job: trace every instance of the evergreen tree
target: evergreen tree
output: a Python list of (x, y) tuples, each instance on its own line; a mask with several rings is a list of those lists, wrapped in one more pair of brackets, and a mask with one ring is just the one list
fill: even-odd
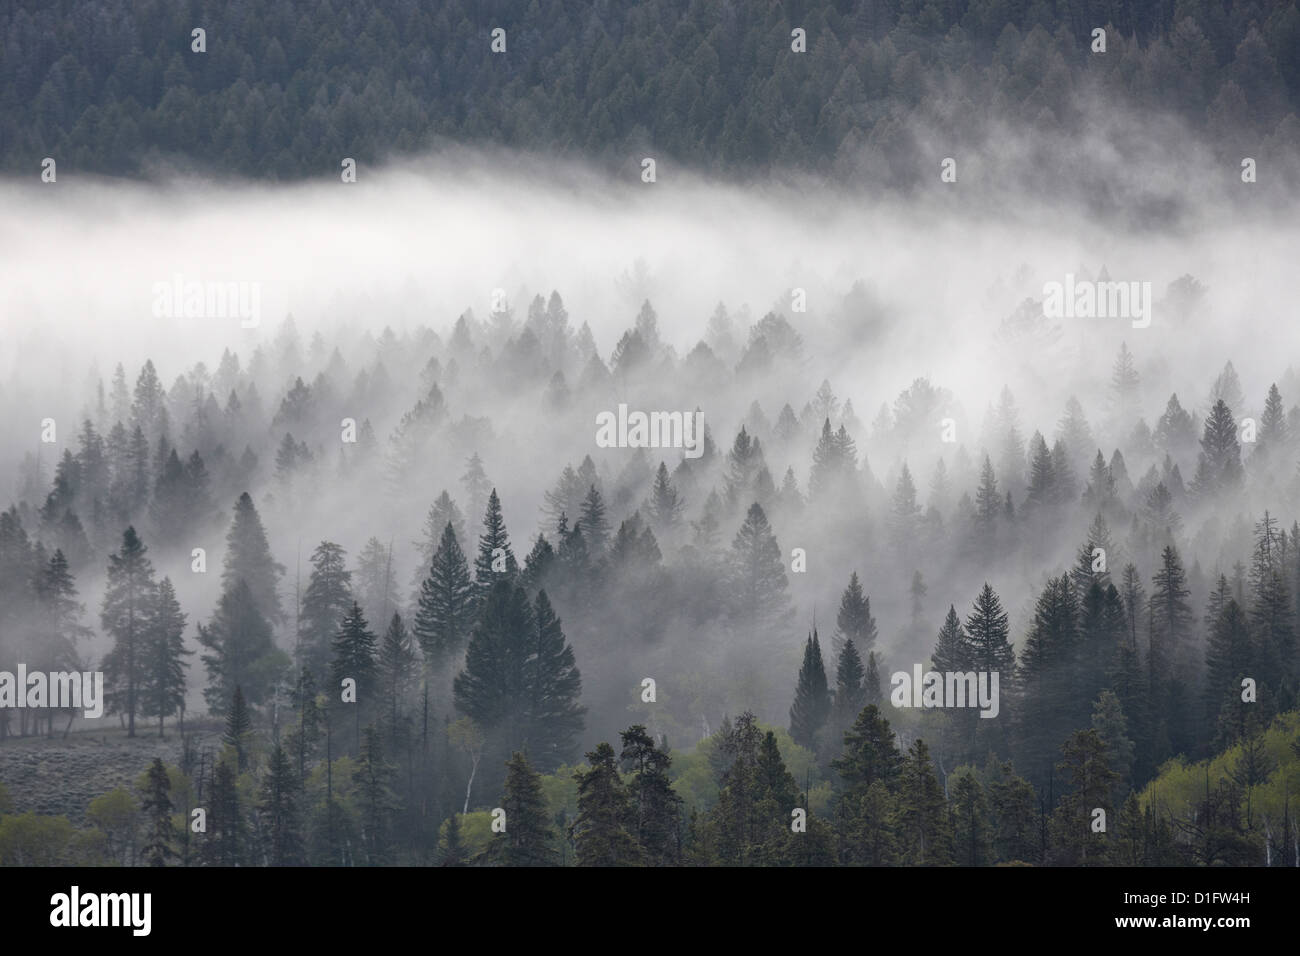
[(310, 560), (312, 568), (298, 621), (298, 666), (308, 668), (317, 681), (323, 681), (329, 672), (330, 646), (332, 639), (352, 605), (351, 574), (345, 567), (345, 550), (334, 542), (322, 541), (314, 550)]
[(665, 463), (661, 461), (657, 470), (647, 510), (650, 522), (661, 534), (671, 531), (678, 526), (685, 503), (671, 482)]
[(1112, 801), (1112, 794), (1119, 777), (1108, 765), (1106, 744), (1094, 729), (1076, 731), (1062, 749), (1064, 759), (1058, 766), (1069, 789), (1061, 799), (1052, 819), (1051, 860), (1069, 865), (1095, 865), (1104, 863), (1109, 840), (1105, 834), (1092, 832), (1093, 811), (1099, 807), (1105, 811), (1108, 819), (1113, 817), (1117, 809)]
[(429, 573), (421, 587), (413, 630), (428, 665), (436, 672), (455, 662), (463, 651), (473, 615), (474, 586), (470, 576), (466, 558), (460, 547), (452, 524), (448, 522), (443, 530), (441, 540), (431, 562)]
[(967, 671), (967, 649), (965, 632), (952, 604), (938, 635), (935, 647), (931, 657), (932, 668), (939, 673), (957, 673)]
[(147, 776), (147, 785), (141, 808), (148, 820), (147, 840), (140, 853), (147, 866), (160, 867), (167, 865), (167, 861), (177, 855), (174, 848), (175, 832), (171, 817), (173, 806), (170, 797), (171, 781), (161, 758), (154, 758)]
[(331, 679), (337, 692), (343, 681), (350, 678), (355, 681), (356, 703), (362, 708), (368, 710), (372, 701), (376, 700), (377, 641), (359, 605), (354, 601), (332, 643)]
[(815, 749), (817, 737), (830, 715), (831, 697), (818, 639), (815, 630), (807, 639), (792, 706), (790, 710), (790, 733), (795, 742), (808, 749)]
[(483, 603), (498, 580), (512, 580), (518, 572), (518, 566), (510, 544), (502, 513), (500, 502), (494, 487), (489, 496), (483, 521), (483, 530), (480, 536), (478, 555), (475, 562), (475, 587), (477, 603)]
[(607, 743), (600, 743), (594, 751), (586, 754), (590, 769), (576, 771), (572, 776), (577, 782), (577, 817), (569, 830), (575, 845), (578, 866), (618, 866), (635, 865), (641, 861), (641, 849), (630, 827), (631, 817), (628, 794), (619, 774), (614, 749)]
[(208, 653), (200, 655), (209, 679), (203, 695), (213, 715), (224, 716), (229, 707), (236, 687), (240, 687), (247, 702), (254, 706), (262, 704), (269, 697), (275, 677), (288, 663), (286, 656), (274, 646), (270, 625), (260, 611), (250, 587), (241, 579), (223, 594), (210, 624), (198, 626), (199, 641)]
[(943, 865), (952, 863), (952, 831), (943, 791), (935, 776), (928, 747), (922, 739), (917, 739), (909, 749), (904, 761), (899, 782), (899, 796), (897, 816), (902, 862), (908, 865)]
[(195, 652), (185, 649), (183, 635), (187, 616), (181, 612), (170, 578), (164, 577), (158, 585), (153, 598), (148, 632), (145, 642), (143, 671), (141, 677), (141, 713), (147, 716), (157, 716), (159, 723), (159, 736), (163, 737), (163, 721), (166, 716), (184, 711), (186, 684), (185, 670), (189, 666), (185, 658)]
[(992, 830), (995, 860), (999, 862), (1034, 862), (1038, 859), (1040, 843), (1037, 805), (1037, 799), (1030, 783), (1015, 774), (1009, 761), (995, 765), (995, 776), (989, 788), (989, 800), (992, 817)]
[(539, 593), (534, 612), (524, 591), (506, 580), (495, 583), (481, 612), (466, 653), (465, 668), (454, 679), (455, 706), (494, 736), (498, 748), (521, 749), (537, 754), (540, 766), (548, 770), (563, 764), (571, 756), (576, 735), (581, 731), (585, 709), (578, 705), (582, 682), (569, 646), (544, 591)]
[(647, 866), (671, 866), (680, 862), (682, 851), (681, 816), (682, 798), (674, 792), (669, 776), (670, 757), (665, 749), (658, 749), (643, 725), (634, 725), (621, 733), (622, 748), (620, 760), (625, 771), (631, 774), (628, 786), (633, 833)]
[(109, 557), (108, 579), (100, 618), (105, 629), (115, 640), (113, 651), (104, 668), (111, 672), (110, 683), (123, 691), (124, 701), (120, 702), (127, 716), (129, 737), (135, 736), (135, 716), (139, 707), (137, 696), (143, 682), (147, 640), (151, 629), (155, 589), (152, 564), (146, 556), (147, 549), (131, 526), (123, 534), (121, 549)]
[(833, 641), (833, 649), (837, 656), (844, 641), (852, 639), (860, 651), (871, 651), (877, 637), (876, 623), (871, 613), (870, 600), (864, 593), (856, 571), (854, 571), (842, 597), (837, 616), (837, 632)]
[(553, 866), (557, 861), (553, 844), (554, 836), (547, 820), (546, 807), (539, 774), (534, 771), (523, 753), (516, 751), (506, 764), (505, 787), (500, 806), (505, 812), (505, 832), (494, 835), (486, 853), (487, 861), (496, 865), (513, 866)]
[(867, 702), (865, 683), (866, 672), (854, 642), (851, 638), (845, 640), (838, 656), (836, 668), (836, 688), (833, 700), (833, 725), (838, 732), (847, 729)]
[(788, 582), (780, 548), (761, 506), (756, 503), (750, 506), (745, 520), (732, 543), (729, 566), (731, 604), (729, 609), (733, 627), (739, 632), (748, 633), (777, 630), (787, 625), (793, 614), (788, 593)]
[(241, 773), (247, 769), (248, 761), (248, 750), (252, 734), (252, 716), (246, 704), (240, 687), (236, 685), (229, 710), (226, 715), (225, 730), (222, 739), (223, 743), (234, 750), (236, 757), (236, 768)]
[(298, 804), (300, 786), (289, 757), (281, 747), (277, 746), (272, 753), (267, 771), (262, 783), (259, 809), (262, 820), (262, 831), (265, 835), (265, 858), (269, 866), (293, 866), (305, 864), (306, 860)]
[(400, 807), (392, 785), (396, 770), (386, 759), (379, 730), (369, 725), (363, 732), (359, 755), (352, 777), (356, 791), (363, 851), (368, 866), (386, 865), (393, 862), (393, 831), (394, 819)]
[(400, 615), (394, 613), (377, 650), (376, 665), (380, 700), (387, 705), (384, 721), (385, 732), (389, 740), (396, 740), (404, 702), (416, 678), (416, 656), (410, 635)]
[(227, 548), (223, 564), (222, 587), (228, 594), (241, 578), (249, 589), (257, 608), (270, 624), (277, 625), (283, 622), (284, 615), (277, 590), (279, 581), (285, 570), (272, 556), (263, 525), (249, 494), (245, 491), (237, 501), (232, 524), (226, 539)]
[(485, 473), (482, 460), (476, 451), (467, 461), (467, 471), (460, 479), (466, 491), (469, 511), (470, 515), (483, 513), (485, 506), (486, 496), (491, 487), (491, 483)]
[(984, 866), (992, 863), (992, 841), (989, 823), (991, 813), (983, 788), (974, 773), (967, 767), (954, 774), (955, 781), (952, 786), (951, 818), (953, 834), (954, 862), (963, 866)]
[(1241, 482), (1242, 470), (1236, 423), (1229, 407), (1221, 397), (1214, 405), (1205, 423), (1201, 443), (1201, 451), (1191, 489), (1199, 497), (1212, 498), (1222, 490), (1233, 489)]
[(245, 823), (239, 797), (236, 772), (227, 761), (222, 760), (217, 763), (211, 784), (211, 794), (208, 818), (208, 832), (204, 847), (205, 855), (211, 863), (221, 866), (239, 866), (244, 862), (246, 848)]
[(589, 489), (581, 507), (580, 520), (589, 553), (597, 559), (604, 555), (608, 541), (609, 527), (602, 495), (593, 483)]

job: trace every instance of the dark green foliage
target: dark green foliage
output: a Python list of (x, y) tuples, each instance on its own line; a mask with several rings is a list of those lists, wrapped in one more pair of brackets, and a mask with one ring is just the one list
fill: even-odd
[(632, 815), (627, 790), (620, 777), (614, 750), (608, 743), (600, 743), (596, 749), (586, 755), (590, 768), (573, 773), (578, 785), (578, 815), (570, 829), (579, 866), (622, 866), (637, 865), (641, 859), (640, 847), (631, 829), (635, 819)]
[(552, 866), (558, 864), (558, 855), (554, 846), (555, 836), (548, 821), (539, 775), (533, 769), (523, 752), (514, 752), (506, 765), (505, 785), (500, 807), (505, 812), (503, 833), (495, 833), (485, 855), (485, 862), (496, 865), (513, 866)]
[(815, 748), (818, 735), (830, 716), (832, 701), (818, 638), (815, 630), (807, 639), (795, 691), (794, 700), (790, 710), (790, 733), (795, 742), (809, 749)]
[(176, 836), (171, 817), (173, 806), (169, 795), (171, 784), (166, 768), (160, 758), (155, 758), (148, 772), (147, 787), (141, 806), (148, 822), (146, 842), (141, 849), (141, 857), (148, 866), (160, 867), (167, 865), (167, 861), (177, 855), (173, 845)]

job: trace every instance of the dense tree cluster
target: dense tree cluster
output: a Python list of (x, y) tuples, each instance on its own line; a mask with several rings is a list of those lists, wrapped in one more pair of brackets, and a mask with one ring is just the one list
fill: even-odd
[[(167, 390), (152, 362), (93, 383), (75, 439), (49, 473), (34, 454), (21, 465), (15, 502), (0, 514), (0, 669), (102, 667), (110, 711), (132, 737), (173, 724), (186, 756), (126, 791), (104, 795), (88, 815), (106, 843), (87, 849), (53, 823), (7, 814), (4, 860), (32, 860), (42, 839), (127, 862), (376, 865), (394, 863), (989, 864), (1279, 860), (1294, 817), (1271, 803), (1300, 682), (1296, 598), (1300, 591), (1300, 410), (1282, 399), (1300, 390), (1292, 369), (1250, 399), (1229, 361), (1201, 400), (1145, 398), (1139, 355), (1121, 348), (1103, 411), (1070, 397), (1052, 435), (1025, 431), (1009, 388), (961, 442), (943, 442), (938, 422), (959, 412), (958, 395), (921, 377), (865, 425), (827, 380), (810, 387), (804, 343), (787, 318), (772, 311), (742, 330), (720, 306), (701, 341), (684, 358), (662, 340), (649, 302), (608, 357), (554, 294), (531, 301), (525, 314), (462, 315), (445, 339), (426, 327), (351, 340), (300, 342), (292, 318), (245, 362), (232, 352), (181, 371)], [(707, 387), (739, 413), (708, 416), (698, 458), (669, 449), (593, 449), (588, 407), (610, 401), (614, 378), (652, 408)], [(927, 664), (940, 671), (1000, 673), (1000, 713), (989, 721), (972, 709), (892, 710), (891, 674)], [(472, 409), (529, 422), (573, 460), (540, 479), (534, 470), (507, 488), (534, 487), (535, 521), (499, 485), (504, 438)], [(308, 543), (291, 575), (292, 529), (336, 512), (314, 508), (324, 487), (341, 501), (374, 503), (355, 556), (335, 539)], [(1217, 820), (1209, 836), (1151, 798), (1152, 783), (1197, 760), (1222, 768), (1201, 798)], [(182, 605), (179, 573), (197, 571), (196, 542), (211, 550), (213, 602)], [(54, 712), (1, 709), (0, 735), (54, 734)], [(382, 513), (404, 522), (418, 539), (401, 551), (368, 530)], [(209, 815), (205, 834), (166, 824), (199, 806)], [(195, 736), (218, 728), (221, 747), (196, 753)], [(1088, 820), (1101, 807), (1112, 825), (1096, 840)], [(340, 441), (338, 421), (357, 419), (357, 442)], [(502, 406), (489, 385), (503, 379), (515, 386)], [(835, 608), (833, 625), (811, 618), (815, 606)], [(772, 418), (758, 399), (785, 393)], [(100, 631), (82, 623), (93, 598)], [(618, 749), (606, 735), (631, 722)]]
[[(1255, 3), (1003, 3), (992, 0), (786, 2), (743, 12), (699, 0), (665, 0), (599, 5), (450, 0), (432, 6), (363, 0), (302, 11), (272, 0), (206, 7), (190, 2), (26, 2), (1, 6), (0, 164), (34, 176), (42, 157), (53, 156), (64, 170), (142, 175), (168, 159), (258, 178), (337, 175), (342, 156), (370, 162), (455, 140), (567, 153), (630, 166), (648, 153), (713, 171), (754, 172), (785, 166), (901, 184), (936, 175), (938, 157), (924, 150), (918, 122), (970, 143), (991, 120), (1017, 117), (1042, 133), (1087, 131), (1090, 100), (1181, 117), (1223, 143), (1274, 141), (1278, 156), (1295, 147), (1300, 89), (1300, 14), (1290, 0)], [(1106, 54), (1092, 53), (1092, 30), (1108, 31)], [(792, 52), (794, 28), (806, 31), (806, 54)], [(206, 30), (206, 53), (192, 52), (194, 28)], [(491, 32), (505, 30), (505, 52), (493, 54)]]

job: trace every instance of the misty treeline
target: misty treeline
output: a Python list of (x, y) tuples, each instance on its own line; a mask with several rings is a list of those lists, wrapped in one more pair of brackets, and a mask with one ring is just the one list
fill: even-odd
[[(633, 166), (646, 154), (729, 175), (797, 169), (897, 186), (932, 180), (937, 159), (932, 142), (997, 143), (996, 122), (1013, 119), (1039, 136), (1061, 136), (1064, 157), (1098, 122), (1097, 110), (1184, 121), (1236, 164), (1244, 152), (1290, 163), (1300, 130), (1295, 115), (1300, 89), (1300, 14), (1291, 1), (1146, 3), (1139, 0), (1033, 3), (978, 0), (791, 2), (741, 10), (702, 1), (666, 0), (597, 5), (448, 0), (431, 6), (366, 0), (302, 9), (279, 0), (210, 7), (191, 2), (10, 1), (0, 5), (0, 76), (0, 163), (11, 172), (34, 176), (47, 155), (64, 171), (141, 175), (168, 163), (260, 178), (337, 175), (342, 156), (370, 163), (451, 142), (483, 143)], [(804, 53), (793, 52), (795, 28), (804, 30)], [(504, 50), (493, 52), (493, 30), (504, 30)], [(1105, 53), (1095, 50), (1097, 28), (1106, 29)], [(204, 29), (204, 52), (195, 52), (194, 29)]]
[[(237, 864), (536, 863), (1296, 863), (1296, 724), (1300, 423), (1295, 370), (1245, 386), (1230, 362), (1196, 394), (1157, 394), (1126, 343), (1088, 401), (1061, 395), (1059, 412), (1035, 407), (1033, 432), (1007, 387), (975, 428), (950, 390), (919, 377), (865, 423), (828, 382), (807, 374), (815, 353), (787, 316), (771, 312), (746, 327), (721, 304), (684, 358), (662, 339), (649, 301), (606, 358), (555, 293), (480, 320), (467, 311), (444, 338), (429, 328), (302, 339), (291, 316), (244, 360), (234, 351), (177, 372), (169, 389), (154, 362), (90, 378), (79, 423), (53, 461), (29, 452), (18, 468), (15, 501), (0, 517), (0, 671), (103, 668), (111, 717), (131, 736), (180, 734), (182, 758), (100, 798), (90, 832), (11, 807), (0, 826), (2, 858)], [(616, 405), (705, 412), (703, 451), (596, 448), (595, 415)], [(891, 707), (890, 674), (914, 667), (1000, 673), (999, 714)], [(66, 736), (77, 714), (2, 709), (0, 734)], [(16, 390), (14, 403), (39, 423), (40, 401)], [(1178, 781), (1204, 760), (1204, 788)]]

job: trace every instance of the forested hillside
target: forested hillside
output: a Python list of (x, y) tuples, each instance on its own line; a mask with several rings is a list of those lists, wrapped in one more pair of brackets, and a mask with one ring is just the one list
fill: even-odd
[[(234, 4), (6, 0), (0, 7), (0, 167), (27, 175), (48, 155), (67, 170), (136, 176), (174, 165), (223, 177), (293, 178), (335, 175), (342, 156), (372, 163), (452, 143), (490, 144), (625, 167), (646, 155), (731, 177), (803, 170), (846, 180), (908, 185), (927, 177), (937, 157), (1002, 142), (996, 123), (1012, 120), (1034, 136), (1078, 142), (1107, 117), (1133, 112), (1145, 123), (1181, 120), (1217, 149), (1238, 158), (1244, 142), (1254, 151), (1290, 155), (1300, 140), (1300, 15), (1293, 0), (1068, 3), (989, 0), (842, 0), (832, 3), (732, 4), (682, 0), (600, 3), (493, 0), (399, 3), (371, 0), (335, 4), (260, 0)], [(1107, 29), (1104, 56), (1092, 49), (1096, 28)], [(803, 30), (806, 55), (793, 54), (795, 28)], [(191, 49), (195, 28), (205, 30), (204, 53)], [(504, 30), (504, 51), (493, 53), (491, 31)]]
[[(499, 862), (700, 864), (1205, 862), (1196, 805), (1168, 799), (1168, 763), (1235, 753), (1214, 763), (1215, 825), (1232, 833), (1232, 863), (1281, 863), (1293, 858), (1294, 812), (1250, 795), (1294, 784), (1295, 763), (1240, 755), (1294, 740), (1300, 576), (1300, 413), (1296, 370), (1279, 367), (1277, 382), (1241, 382), (1231, 361), (1196, 394), (1160, 396), (1124, 344), (1100, 404), (1023, 411), (1008, 388), (964, 441), (945, 439), (962, 397), (921, 376), (866, 423), (829, 381), (792, 386), (781, 403), (760, 404), (797, 375), (813, 348), (775, 311), (744, 328), (721, 305), (685, 357), (663, 340), (650, 302), (607, 353), (554, 292), (521, 314), (462, 315), (451, 328), (303, 342), (290, 318), (263, 347), (161, 372), (152, 362), (93, 381), (77, 428), (54, 460), (28, 453), (12, 505), (0, 517), (0, 668), (103, 667), (115, 735), (182, 735), (182, 755), (128, 785), (106, 795), (84, 831), (24, 812), (25, 781), (9, 775), (0, 853), (5, 862), (63, 861), (353, 864)], [(710, 411), (701, 451), (594, 447), (593, 412), (632, 395), (652, 408), (707, 385)], [(890, 685), (913, 668), (1000, 674), (996, 711), (913, 708)], [(74, 713), (0, 710), (0, 735), (54, 738), (90, 724)], [(569, 462), (551, 473), (518, 463), (521, 436)], [(200, 838), (182, 824), (201, 805), (209, 828)], [(494, 807), (518, 823), (493, 840)], [(497, 490), (531, 488), (535, 511)], [(1097, 808), (1110, 817), (1104, 834), (1089, 829)]]

